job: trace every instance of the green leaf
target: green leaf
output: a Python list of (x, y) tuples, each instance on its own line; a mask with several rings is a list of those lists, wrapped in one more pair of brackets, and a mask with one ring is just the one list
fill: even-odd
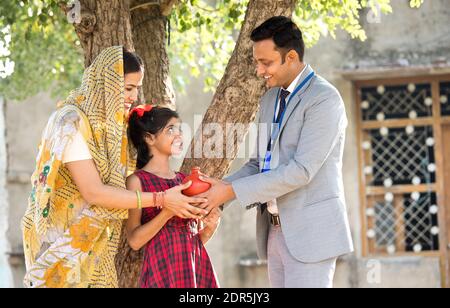
[[(68, 24), (66, 18), (59, 8), (59, 0), (22, 0), (23, 5), (14, 1), (2, 1), (0, 5), (0, 46), (7, 48), (0, 55), (0, 69), (8, 63), (14, 63), (14, 73), (0, 80), (0, 93), (10, 99), (23, 99), (39, 92), (54, 89), (53, 94), (63, 99), (70, 90), (79, 85), (83, 69), (83, 54), (72, 25)], [(171, 62), (171, 73), (177, 92), (182, 92), (188, 86), (191, 78), (185, 72), (204, 78), (204, 91), (214, 91), (225, 70), (227, 64), (236, 44), (236, 39), (242, 25), (249, 0), (179, 0), (170, 18), (172, 27), (171, 44), (167, 46)], [(392, 14), (391, 0), (298, 0), (293, 18), (302, 30), (306, 44), (310, 47), (317, 43), (322, 36), (336, 37), (336, 32), (341, 29), (348, 33), (352, 38), (364, 41), (367, 37), (359, 19), (371, 9), (377, 14)], [(410, 0), (410, 7), (417, 8), (423, 4), (424, 0)], [(6, 73), (0, 70), (0, 77)]]

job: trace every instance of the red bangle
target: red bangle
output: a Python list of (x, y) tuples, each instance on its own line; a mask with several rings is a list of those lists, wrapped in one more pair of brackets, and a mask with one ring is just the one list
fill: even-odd
[(158, 193), (160, 192), (156, 193), (156, 201), (155, 205), (157, 209), (160, 209), (160, 193)]

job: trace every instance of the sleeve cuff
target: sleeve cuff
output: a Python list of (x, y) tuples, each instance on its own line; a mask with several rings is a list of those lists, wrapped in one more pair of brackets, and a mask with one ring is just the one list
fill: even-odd
[(245, 208), (249, 205), (254, 203), (254, 200), (251, 200), (249, 195), (248, 194), (248, 189), (244, 187), (246, 185), (239, 180), (237, 180), (231, 183), (236, 197), (236, 201), (241, 207)]

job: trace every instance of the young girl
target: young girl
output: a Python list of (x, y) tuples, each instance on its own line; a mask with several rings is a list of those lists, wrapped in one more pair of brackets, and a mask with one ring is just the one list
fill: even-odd
[[(140, 288), (214, 288), (218, 287), (214, 270), (204, 245), (212, 236), (216, 230), (220, 219), (220, 210), (214, 210), (201, 221), (194, 219), (186, 219), (175, 217), (173, 212), (163, 207), (162, 209), (155, 208), (135, 209), (129, 211), (129, 217), (126, 225), (129, 245), (133, 250), (138, 250), (145, 246), (143, 269), (141, 270)], [(137, 171), (127, 179), (127, 188), (134, 191), (151, 192), (162, 192), (181, 184), (186, 175), (171, 170), (169, 164), (170, 157), (181, 153), (183, 145), (179, 117), (177, 113), (167, 108), (140, 106), (131, 111), (129, 119), (129, 137), (138, 152)], [(159, 194), (158, 199), (164, 198), (163, 194)]]

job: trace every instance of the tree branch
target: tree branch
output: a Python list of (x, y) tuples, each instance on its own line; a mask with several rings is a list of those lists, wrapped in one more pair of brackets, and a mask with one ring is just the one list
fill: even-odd
[(160, 11), (163, 16), (167, 16), (170, 15), (173, 8), (178, 2), (178, 0), (168, 0), (140, 1), (138, 0), (131, 3), (130, 12), (132, 12), (139, 9), (148, 8), (154, 6), (158, 6), (160, 7)]

